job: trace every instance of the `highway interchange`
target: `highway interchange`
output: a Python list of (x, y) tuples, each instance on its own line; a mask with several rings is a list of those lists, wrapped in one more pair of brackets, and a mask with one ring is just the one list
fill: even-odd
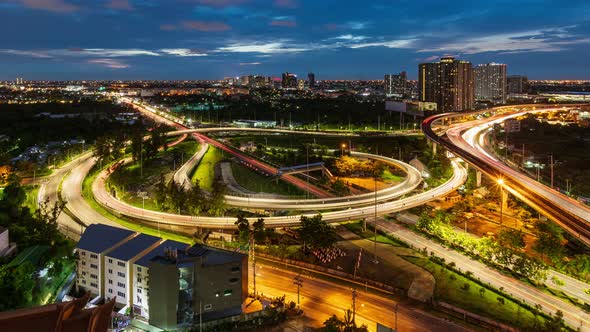
[[(423, 129), (428, 138), (450, 150), (457, 156), (489, 175), (506, 179), (506, 187), (518, 192), (513, 186), (512, 176), (519, 181), (525, 181), (528, 177), (511, 172), (518, 172), (508, 168), (490, 155), (485, 156), (485, 151), (479, 143), (489, 121), (473, 122), (451, 126), (447, 132), (448, 138), (439, 138), (430, 127), (433, 122), (445, 118), (442, 116), (435, 119), (429, 119), (424, 122)], [(570, 326), (585, 328), (590, 325), (588, 314), (577, 308), (527, 285), (506, 277), (498, 277), (497, 273), (484, 266), (480, 269), (476, 268), (477, 264), (469, 258), (447, 249), (436, 249), (438, 245), (413, 234), (420, 248), (435, 249), (440, 256), (451, 255), (458, 266), (470, 266), (470, 270), (477, 276), (482, 276), (495, 287), (502, 287), (507, 291), (529, 303), (542, 305), (545, 312), (552, 313), (558, 310), (564, 311), (564, 318)], [(86, 155), (58, 170), (42, 187), (39, 194), (40, 201), (45, 197), (56, 199), (61, 181), (61, 196), (68, 201), (67, 209), (79, 220), (83, 220), (87, 223), (114, 223), (112, 220), (93, 210), (81, 196), (82, 181), (95, 162), (94, 158)], [(323, 216), (324, 220), (331, 222), (371, 218), (376, 211), (379, 216), (403, 210), (413, 206), (417, 206), (446, 195), (453, 191), (465, 181), (467, 172), (458, 159), (452, 159), (454, 173), (453, 177), (443, 185), (415, 195), (391, 201), (379, 202), (376, 207), (372, 205), (327, 212)], [(92, 186), (92, 191), (97, 202), (117, 215), (122, 215), (149, 222), (168, 223), (172, 225), (191, 225), (197, 227), (234, 228), (235, 218), (223, 217), (195, 217), (144, 210), (131, 206), (112, 197), (105, 189), (106, 172), (101, 172)], [(269, 217), (265, 221), (269, 227), (281, 227), (297, 225), (300, 215), (280, 217)], [(74, 229), (80, 225), (67, 215), (62, 214), (59, 221)], [(572, 204), (576, 211), (587, 213), (586, 208), (565, 196), (567, 205)], [(540, 191), (531, 198), (551, 190), (540, 184), (526, 184), (530, 187)], [(500, 120), (494, 117), (491, 121)], [(554, 218), (559, 216), (547, 215)], [(395, 234), (393, 229), (388, 230)]]

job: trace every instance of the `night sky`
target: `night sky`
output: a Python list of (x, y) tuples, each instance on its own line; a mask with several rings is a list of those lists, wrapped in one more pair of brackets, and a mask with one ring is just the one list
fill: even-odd
[(536, 0), (487, 1), (393, 0), (387, 1), (313, 0), (0, 0), (0, 80), (37, 79), (212, 79), (249, 74), (276, 76), (287, 70), (303, 76), (312, 70), (318, 79), (382, 79), (384, 74), (406, 70), (410, 78), (416, 78), (418, 64), (445, 55), (454, 55), (475, 63), (500, 62), (508, 64), (508, 74), (524, 74), (533, 79), (590, 79), (590, 2), (573, 0), (548, 1)]

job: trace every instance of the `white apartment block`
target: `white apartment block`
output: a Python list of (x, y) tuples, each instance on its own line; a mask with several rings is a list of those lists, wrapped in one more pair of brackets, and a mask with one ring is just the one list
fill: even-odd
[(136, 233), (126, 230), (98, 224), (94, 224), (87, 227), (77, 246), (76, 251), (78, 256), (77, 267), (77, 286), (85, 291), (90, 292), (91, 296), (104, 296), (104, 271), (102, 267), (104, 266), (104, 256), (125, 242), (134, 237)]
[(133, 265), (137, 260), (156, 247), (162, 242), (161, 238), (143, 234), (139, 234), (110, 252), (105, 257), (104, 271), (105, 279), (105, 298), (108, 300), (115, 298), (117, 304), (124, 307), (127, 306), (131, 307), (133, 304), (135, 290), (133, 288), (134, 272)]

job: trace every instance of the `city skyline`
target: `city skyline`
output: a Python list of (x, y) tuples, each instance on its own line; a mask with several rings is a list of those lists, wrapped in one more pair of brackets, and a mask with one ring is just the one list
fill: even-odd
[(590, 54), (590, 40), (583, 34), (588, 28), (588, 4), (578, 0), (562, 3), (521, 1), (517, 4), (501, 1), (483, 4), (458, 1), (451, 4), (431, 1), (417, 3), (403, 2), (396, 6), (382, 0), (368, 3), (322, 1), (318, 3), (302, 0), (225, 0), (221, 1), (201, 0), (156, 1), (136, 0), (75, 1), (71, 0), (9, 0), (0, 4), (0, 26), (6, 33), (0, 52), (0, 80), (12, 80), (22, 76), (27, 80), (50, 79), (212, 79), (249, 74), (259, 74), (277, 77), (286, 70), (304, 78), (308, 72), (314, 72), (317, 79), (382, 79), (385, 73), (407, 71), (409, 79), (417, 79), (418, 64), (449, 55), (477, 64), (499, 62), (508, 64), (508, 75), (521, 74), (533, 79), (589, 79), (590, 72), (583, 60)]

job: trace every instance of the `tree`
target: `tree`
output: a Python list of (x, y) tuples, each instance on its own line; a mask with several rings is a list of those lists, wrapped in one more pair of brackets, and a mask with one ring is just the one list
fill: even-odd
[(227, 191), (225, 184), (221, 181), (215, 180), (213, 183), (213, 188), (209, 202), (208, 212), (213, 215), (218, 216), (223, 215), (227, 208), (224, 197)]
[(546, 320), (545, 324), (541, 330), (550, 332), (548, 331), (554, 332), (559, 331), (563, 331), (565, 327), (565, 323), (563, 319), (563, 312), (558, 310), (551, 318), (551, 319)]
[(239, 216), (238, 214), (235, 224), (237, 226), (238, 236), (238, 240), (241, 244), (245, 244), (249, 242), (250, 238), (250, 225), (248, 220), (244, 215), (240, 214)]
[(264, 243), (266, 239), (266, 235), (264, 219), (263, 218), (259, 218), (252, 224), (253, 228), (253, 235), (255, 242), (259, 244)]
[(165, 206), (166, 206), (167, 201), (168, 197), (168, 193), (166, 181), (164, 174), (160, 174), (160, 175), (158, 183), (156, 184), (155, 193), (155, 199), (158, 206), (164, 210), (166, 210)]
[(359, 327), (355, 325), (357, 324), (352, 320), (352, 311), (349, 309), (345, 310), (344, 315), (342, 319), (335, 315), (333, 315), (328, 319), (324, 323), (324, 327), (319, 330), (325, 332), (368, 332), (368, 329), (366, 325), (363, 325)]
[(537, 241), (533, 244), (533, 249), (540, 254), (550, 259), (554, 262), (557, 262), (561, 260), (564, 254), (564, 248), (563, 244), (564, 240), (562, 233), (562, 229), (558, 226), (548, 221), (541, 222), (537, 222), (536, 229), (538, 237)]
[(299, 229), (299, 235), (303, 242), (305, 249), (309, 249), (326, 248), (332, 246), (336, 241), (337, 237), (334, 229), (322, 220), (321, 213), (312, 217), (301, 216), (301, 226)]

